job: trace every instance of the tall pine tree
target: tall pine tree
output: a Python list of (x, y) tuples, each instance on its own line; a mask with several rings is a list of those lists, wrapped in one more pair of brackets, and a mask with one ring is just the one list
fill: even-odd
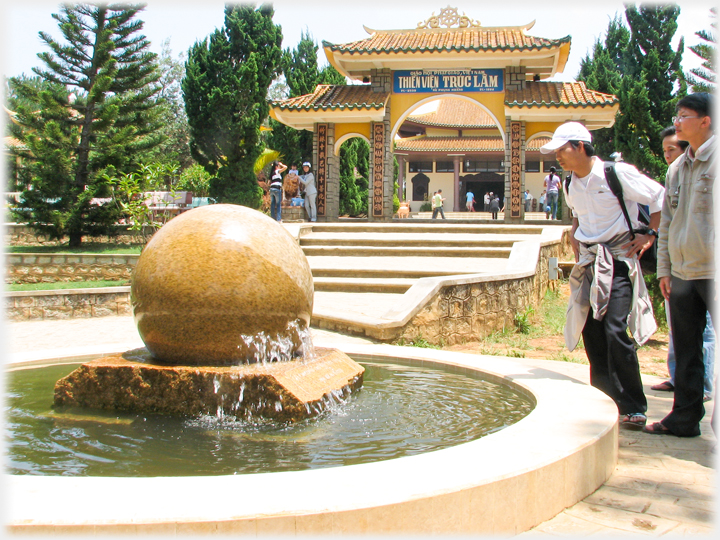
[[(704, 42), (690, 47), (693, 53), (702, 59), (703, 61), (700, 67), (692, 68), (686, 76), (688, 81), (692, 86), (693, 92), (714, 92), (716, 80), (716, 57), (715, 36), (712, 31), (700, 30), (694, 34)], [(714, 7), (709, 10), (711, 18), (717, 18), (717, 9)], [(711, 27), (715, 29), (717, 25), (716, 21), (711, 23)]]
[(271, 5), (265, 4), (256, 10), (253, 6), (228, 4), (225, 8), (224, 28), (215, 31), (209, 38), (195, 44), (190, 50), (182, 86), (191, 137), (190, 145), (192, 156), (211, 174), (210, 195), (219, 201), (240, 204), (253, 208), (260, 207), (262, 191), (258, 185), (253, 170), (256, 159), (261, 153), (260, 126), (269, 114), (269, 105), (266, 99), (268, 88), (279, 71), (282, 35), (280, 27), (272, 22), (274, 12)]
[[(312, 93), (318, 84), (344, 85), (347, 81), (335, 68), (329, 65), (322, 68), (318, 67), (318, 47), (309, 32), (305, 31), (301, 33), (301, 39), (295, 50), (286, 49), (283, 53), (282, 62), (282, 69), (285, 81), (289, 91), (288, 97), (296, 97)], [(308, 131), (299, 131), (270, 118), (270, 126), (272, 131), (267, 138), (268, 146), (280, 152), (287, 164), (298, 164), (298, 169), (303, 161), (312, 161), (312, 149), (313, 133)]]
[(599, 156), (606, 158), (614, 151), (620, 151), (626, 161), (633, 164), (650, 176), (657, 178), (664, 176), (666, 167), (662, 154), (662, 143), (659, 134), (664, 127), (670, 124), (677, 99), (686, 93), (680, 65), (684, 43), (682, 37), (675, 51), (671, 43), (677, 28), (679, 9), (676, 5), (642, 5), (637, 7), (629, 3), (626, 7), (625, 15), (629, 29), (617, 17), (609, 24), (604, 47), (597, 43), (592, 58), (588, 57), (583, 61), (578, 79), (586, 82), (589, 88), (616, 94), (621, 105), (614, 127), (597, 131), (594, 136)]
[(63, 45), (44, 32), (40, 32), (41, 40), (52, 50), (38, 55), (47, 67), (32, 69), (47, 85), (39, 85), (16, 79), (14, 89), (19, 97), (16, 118), (21, 129), (19, 136), (24, 144), (23, 157), (28, 165), (32, 188), (23, 192), (24, 208), (17, 212), (19, 218), (28, 222), (38, 231), (52, 238), (68, 236), (71, 247), (79, 246), (84, 236), (112, 233), (120, 210), (114, 204), (94, 205), (92, 199), (109, 197), (111, 193), (105, 173), (130, 171), (147, 151), (159, 143), (155, 95), (159, 89), (156, 83), (160, 75), (155, 54), (148, 51), (149, 43), (141, 33), (143, 22), (135, 17), (143, 7), (81, 4), (61, 7), (60, 14), (53, 14), (67, 43)]

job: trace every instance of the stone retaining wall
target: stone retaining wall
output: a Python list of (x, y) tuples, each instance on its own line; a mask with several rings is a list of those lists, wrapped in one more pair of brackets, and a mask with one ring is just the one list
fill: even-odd
[[(52, 240), (36, 233), (32, 228), (25, 224), (5, 223), (5, 245), (14, 246), (29, 246), (48, 245), (52, 246), (59, 245), (68, 241), (67, 237), (60, 240)], [(116, 244), (134, 245), (143, 244), (152, 236), (153, 231), (149, 229), (145, 232), (145, 237), (138, 231), (127, 230), (127, 226), (118, 225), (119, 230), (118, 235), (112, 237), (112, 239), (106, 236), (94, 237), (84, 237), (84, 242), (107, 242), (111, 240)]]
[(10, 292), (5, 294), (5, 313), (8, 320), (13, 321), (21, 321), (44, 320), (97, 317), (115, 315), (131, 315), (130, 294), (130, 286), (95, 289), (84, 289)]
[(541, 247), (535, 275), (514, 279), (491, 281), (483, 281), (467, 284), (446, 286), (406, 324), (399, 328), (394, 338), (412, 341), (421, 338), (434, 345), (451, 345), (480, 339), (496, 331), (514, 327), (515, 314), (522, 313), (529, 307), (537, 307), (543, 299), (545, 292), (550, 286), (548, 271), (550, 257), (561, 257), (567, 248), (563, 242)]
[(95, 255), (81, 254), (6, 254), (6, 283), (37, 283), (112, 280), (129, 280), (139, 257), (139, 254), (115, 255), (99, 254)]

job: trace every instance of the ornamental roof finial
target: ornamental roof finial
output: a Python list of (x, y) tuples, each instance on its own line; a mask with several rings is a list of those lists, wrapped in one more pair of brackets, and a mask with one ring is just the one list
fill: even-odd
[(449, 28), (455, 26), (458, 28), (481, 27), (480, 21), (470, 19), (465, 14), (459, 15), (457, 8), (448, 7), (442, 9), (437, 17), (434, 12), (425, 22), (418, 22), (417, 29), (436, 29), (442, 26)]

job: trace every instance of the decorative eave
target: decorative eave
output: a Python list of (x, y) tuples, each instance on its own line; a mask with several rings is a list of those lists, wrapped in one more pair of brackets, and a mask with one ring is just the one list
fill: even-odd
[(271, 116), (280, 122), (296, 129), (303, 129), (312, 131), (315, 123), (330, 122), (336, 123), (377, 122), (383, 120), (386, 107), (390, 94), (373, 92), (370, 85), (318, 85), (313, 93), (286, 99), (271, 102)]
[(334, 44), (323, 40), (323, 47), (328, 61), (345, 76), (358, 81), (370, 76), (372, 70), (387, 68), (392, 70), (415, 69), (465, 69), (474, 68), (495, 69), (510, 66), (525, 66), (530, 80), (536, 74), (543, 80), (563, 71), (569, 56), (571, 36), (558, 39), (549, 39), (529, 36), (525, 33), (533, 26), (535, 21), (522, 26), (504, 27), (486, 27), (464, 15), (459, 15), (456, 9), (448, 7), (442, 10), (440, 16), (434, 15), (415, 29), (397, 30), (377, 30), (364, 27), (371, 37), (345, 44)]
[(597, 129), (613, 126), (619, 107), (619, 101), (617, 96), (587, 89), (584, 82), (527, 82), (524, 89), (507, 91), (505, 97), (505, 108), (506, 116), (513, 120), (520, 121), (545, 122), (583, 121), (588, 129)]

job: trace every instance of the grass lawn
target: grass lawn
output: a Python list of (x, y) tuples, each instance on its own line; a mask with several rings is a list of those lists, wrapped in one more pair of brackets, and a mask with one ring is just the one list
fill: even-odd
[[(569, 285), (567, 280), (561, 280), (555, 291), (548, 290), (541, 305), (534, 309), (528, 309), (516, 315), (514, 326), (492, 334), (479, 341), (441, 347), (442, 349), (477, 354), (506, 356), (520, 358), (531, 358), (588, 364), (582, 337), (575, 350), (571, 352), (565, 347), (564, 330), (569, 293)], [(637, 350), (641, 373), (667, 377), (666, 363), (668, 340), (667, 330), (663, 324), (659, 324), (660, 328), (648, 342)], [(660, 323), (664, 323), (664, 313), (655, 316)]]
[(107, 281), (109, 280), (99, 280), (97, 281), (63, 282), (23, 284), (5, 284), (6, 291), (16, 292), (17, 291), (39, 291), (50, 290), (69, 289), (92, 288), (109, 287), (126, 286), (130, 285), (129, 280)]
[(110, 255), (115, 254), (140, 254), (144, 245), (139, 244), (135, 245), (126, 245), (106, 243), (83, 243), (81, 247), (77, 248), (71, 248), (65, 244), (53, 246), (48, 245), (38, 246), (5, 246), (5, 253), (15, 253), (19, 254), (26, 253), (52, 253), (65, 254), (69, 253), (78, 254), (106, 254)]

